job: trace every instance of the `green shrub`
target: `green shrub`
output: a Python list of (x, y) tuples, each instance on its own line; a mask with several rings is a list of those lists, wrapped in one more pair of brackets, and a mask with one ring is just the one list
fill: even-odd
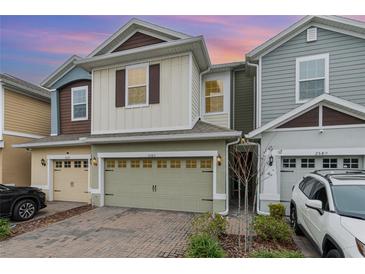
[(211, 237), (210, 235), (206, 234), (196, 234), (191, 237), (190, 240), (186, 255), (186, 257), (193, 258), (220, 258), (225, 257), (225, 253), (224, 251), (220, 246), (217, 240)]
[(270, 204), (269, 206), (270, 216), (277, 219), (283, 219), (285, 215), (285, 206), (282, 204), (278, 203), (276, 204)]
[(201, 215), (200, 215), (193, 220), (192, 223), (193, 234), (207, 234), (211, 236), (212, 237), (216, 238), (224, 233), (225, 233), (227, 226), (227, 220), (219, 214), (206, 213)]
[(269, 250), (264, 249), (260, 250), (254, 251), (249, 254), (249, 257), (254, 258), (302, 258), (304, 257), (303, 254), (298, 251), (286, 250)]
[(11, 235), (10, 223), (9, 222), (7, 219), (1, 219), (0, 217), (0, 239), (4, 238)]
[(284, 219), (277, 219), (273, 217), (269, 216), (256, 216), (254, 220), (253, 226), (257, 236), (263, 240), (272, 240), (281, 243), (288, 243), (292, 241), (292, 230), (290, 226), (286, 223)]

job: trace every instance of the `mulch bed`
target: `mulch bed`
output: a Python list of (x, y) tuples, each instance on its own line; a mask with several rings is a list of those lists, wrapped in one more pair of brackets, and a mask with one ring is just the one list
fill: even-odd
[(37, 219), (28, 221), (21, 223), (17, 223), (16, 226), (11, 229), (11, 236), (1, 239), (0, 241), (3, 240), (28, 232), (32, 231), (39, 228), (45, 227), (53, 223), (55, 223), (66, 219), (74, 216), (79, 215), (92, 209), (93, 209), (93, 205), (84, 205), (86, 206), (82, 206), (74, 208), (64, 211), (56, 213), (52, 215)]
[[(234, 258), (241, 258), (248, 257), (249, 254), (244, 252), (244, 236), (240, 236), (241, 238), (241, 245), (239, 249), (238, 242), (238, 235), (229, 235), (225, 234), (227, 235), (222, 235), (219, 239), (221, 245), (227, 254), (227, 257)], [(281, 244), (269, 241), (263, 241), (254, 236), (252, 242), (252, 246), (250, 252), (257, 250), (263, 250), (261, 249), (272, 250), (287, 250), (298, 251), (298, 249), (294, 242), (286, 244)]]

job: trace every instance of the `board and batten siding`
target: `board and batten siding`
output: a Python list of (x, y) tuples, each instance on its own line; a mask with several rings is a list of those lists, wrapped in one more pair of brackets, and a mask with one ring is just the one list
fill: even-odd
[(97, 134), (103, 133), (126, 132), (136, 130), (143, 130), (188, 128), (190, 123), (189, 110), (189, 55), (184, 56), (173, 57), (153, 62), (153, 64), (160, 63), (160, 103), (137, 108), (115, 107), (116, 70), (124, 69), (124, 66), (101, 69), (93, 71), (93, 79), (92, 88), (93, 92), (92, 123), (92, 133)]
[(262, 57), (262, 91), (261, 105), (262, 121), (263, 125), (301, 105), (295, 103), (295, 76), (296, 58), (306, 56), (329, 53), (329, 94), (347, 100), (360, 104), (365, 105), (365, 39), (355, 37), (324, 29), (318, 28), (317, 37), (317, 41), (308, 43), (306, 41), (306, 31), (302, 32), (273, 51)]
[(200, 72), (198, 66), (194, 60), (193, 58), (192, 67), (192, 122), (196, 122), (200, 115)]
[(254, 129), (254, 79), (248, 75), (246, 73), (244, 70), (234, 71), (234, 114), (232, 119), (234, 119), (233, 124), (233, 128), (236, 130), (242, 131), (243, 133), (247, 133)]
[(16, 92), (9, 90), (5, 89), (4, 96), (4, 130), (37, 135), (46, 136), (50, 135), (51, 111), (51, 107), (49, 102), (42, 101)]

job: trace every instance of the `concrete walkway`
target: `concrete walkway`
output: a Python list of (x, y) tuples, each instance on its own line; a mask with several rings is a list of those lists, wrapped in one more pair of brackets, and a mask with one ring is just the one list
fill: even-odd
[(187, 246), (187, 240), (191, 230), (191, 221), (195, 214), (167, 211), (106, 207), (102, 207), (91, 210), (82, 214), (48, 226), (9, 239), (0, 243), (0, 257), (39, 257), (43, 258), (50, 257), (69, 257), (73, 258), (84, 257), (101, 257), (105, 258), (116, 257), (183, 257)]
[(309, 240), (304, 236), (299, 236), (295, 235), (293, 238), (294, 241), (297, 246), (303, 254), (305, 258), (320, 258), (321, 256), (317, 250)]

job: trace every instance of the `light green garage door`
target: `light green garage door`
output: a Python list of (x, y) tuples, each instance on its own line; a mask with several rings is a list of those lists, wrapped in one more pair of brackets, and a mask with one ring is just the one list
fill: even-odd
[(105, 205), (110, 206), (115, 206), (158, 209), (182, 211), (201, 212), (212, 211), (212, 187), (213, 183), (212, 158), (157, 158), (155, 159), (105, 159)]

